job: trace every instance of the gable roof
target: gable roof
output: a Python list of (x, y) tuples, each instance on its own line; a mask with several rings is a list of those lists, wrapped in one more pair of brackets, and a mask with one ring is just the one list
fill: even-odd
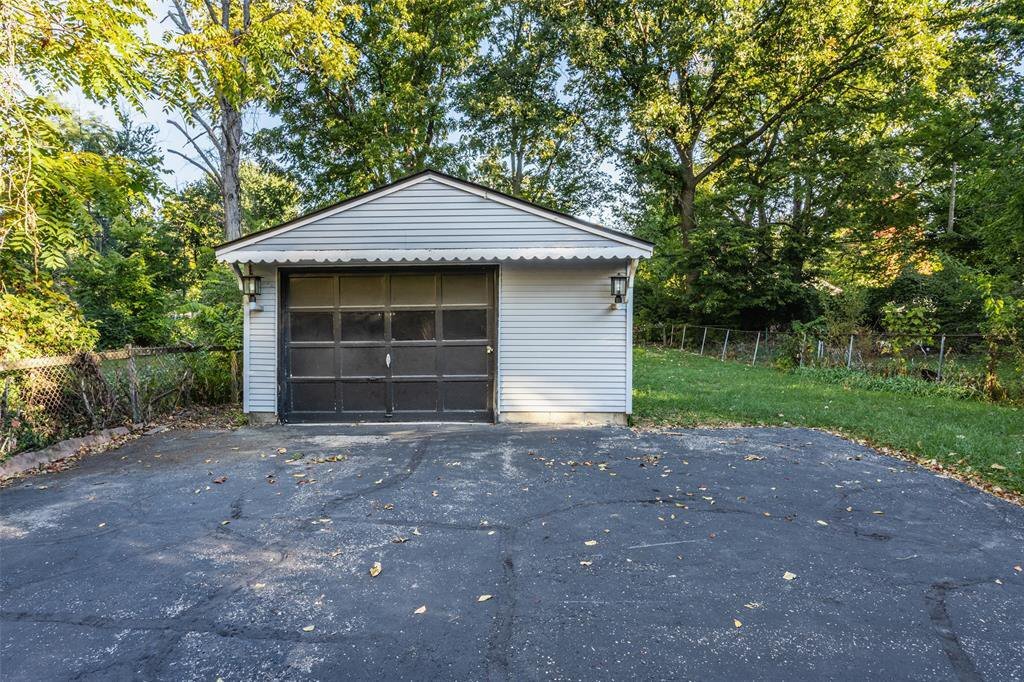
[(217, 258), (229, 262), (396, 260), (498, 260), (508, 258), (638, 258), (651, 256), (652, 243), (435, 170), (425, 170), (365, 193), (273, 227), (216, 246)]

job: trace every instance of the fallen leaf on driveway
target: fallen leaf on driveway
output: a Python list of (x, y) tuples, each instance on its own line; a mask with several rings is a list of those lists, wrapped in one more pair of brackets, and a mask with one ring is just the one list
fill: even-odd
[(106, 526), (106, 522), (101, 522), (103, 523), (98, 524), (98, 528), (102, 528)]
[(375, 481), (374, 482), (375, 485), (379, 485), (379, 484), (383, 483), (384, 479), (382, 478)]
[(815, 522), (819, 525), (823, 526), (827, 526), (829, 525), (826, 521), (822, 520), (818, 520)]
[(283, 454), (287, 452), (287, 449), (283, 447), (277, 449), (277, 453), (279, 454)]
[(227, 477), (225, 476), (221, 476), (212, 480), (213, 483), (218, 484), (222, 484), (227, 481)]
[(400, 544), (404, 543), (408, 541), (408, 538), (402, 537), (403, 536), (399, 536), (392, 539), (392, 543), (396, 544)]
[(371, 577), (377, 577), (382, 571), (382, 566), (380, 562), (376, 562), (369, 568), (369, 573)]
[(1023, 569), (1021, 565), (1016, 565), (1012, 568), (1017, 572), (1021, 572), (1024, 571), (1024, 567)]
[(417, 527), (412, 530), (412, 534), (416, 536), (421, 536), (422, 534)]
[(315, 625), (308, 625), (304, 627), (301, 629), (305, 632), (311, 632), (315, 629)]
[(764, 460), (764, 457), (752, 454), (744, 457), (745, 462), (746, 461), (759, 461)]
[(871, 512), (873, 513), (871, 514), (878, 515), (884, 515), (884, 511), (876, 510)]
[(587, 546), (594, 546), (598, 544), (598, 540), (588, 540), (583, 543)]
[(593, 562), (588, 560), (582, 560), (579, 562), (581, 566), (591, 566)]
[(414, 614), (415, 614), (419, 615), (424, 613), (428, 610), (427, 609), (426, 605), (423, 605), (414, 610)]
[(735, 628), (738, 628), (742, 627), (742, 622), (737, 619), (734, 619), (733, 623)]
[(480, 595), (477, 600), (477, 602), (484, 602), (490, 600), (493, 596), (489, 594), (483, 594), (485, 595)]
[(261, 589), (266, 586), (265, 583), (255, 583), (253, 586), (254, 589)]
[(751, 602), (744, 605), (744, 606), (749, 609), (753, 609), (760, 608), (762, 605), (758, 602)]
[(792, 573), (793, 572), (786, 571), (783, 575), (783, 579), (790, 581), (796, 578), (796, 574)]

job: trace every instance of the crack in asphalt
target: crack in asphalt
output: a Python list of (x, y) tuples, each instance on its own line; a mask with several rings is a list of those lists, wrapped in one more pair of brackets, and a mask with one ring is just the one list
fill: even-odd
[(955, 629), (946, 602), (947, 596), (955, 590), (993, 581), (994, 577), (977, 580), (962, 582), (942, 581), (932, 584), (925, 594), (925, 601), (928, 607), (929, 618), (940, 641), (944, 652), (960, 682), (981, 682), (982, 678), (973, 661), (965, 650)]

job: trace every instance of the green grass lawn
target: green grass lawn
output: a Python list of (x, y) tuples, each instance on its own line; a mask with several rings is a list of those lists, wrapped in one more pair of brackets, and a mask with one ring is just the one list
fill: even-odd
[(638, 348), (634, 357), (634, 422), (640, 425), (674, 425), (687, 426), (724, 424), (787, 425), (825, 428), (947, 464), (969, 474), (975, 474), (1007, 490), (1024, 493), (1024, 409), (938, 395), (915, 395), (852, 387), (818, 379), (811, 373), (789, 372), (716, 360), (675, 350)]

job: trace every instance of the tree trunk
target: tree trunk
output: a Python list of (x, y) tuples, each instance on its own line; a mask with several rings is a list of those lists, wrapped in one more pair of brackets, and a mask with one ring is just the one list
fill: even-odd
[(220, 158), (221, 189), (224, 206), (224, 229), (225, 239), (229, 241), (241, 237), (240, 183), (239, 178), (242, 130), (242, 113), (234, 106), (222, 98), (221, 103), (221, 124), (223, 139), (223, 148)]
[(690, 237), (695, 227), (695, 219), (694, 208), (696, 187), (694, 182), (684, 181), (677, 193), (676, 200), (676, 207), (678, 222), (678, 228), (683, 248), (690, 246)]

